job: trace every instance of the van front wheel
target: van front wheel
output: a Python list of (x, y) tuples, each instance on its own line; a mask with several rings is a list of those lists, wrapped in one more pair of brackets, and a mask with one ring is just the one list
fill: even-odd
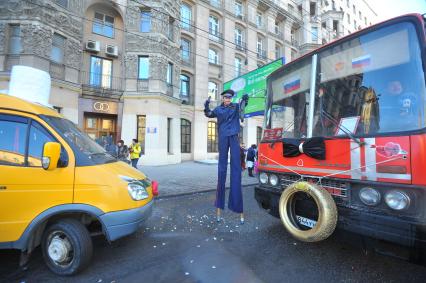
[(74, 219), (63, 219), (48, 226), (43, 235), (42, 242), (42, 251), (45, 262), (51, 271), (59, 275), (72, 275), (77, 273), (86, 267), (89, 263), (92, 255), (93, 249), (91, 238), (89, 233), (85, 226), (80, 222)]

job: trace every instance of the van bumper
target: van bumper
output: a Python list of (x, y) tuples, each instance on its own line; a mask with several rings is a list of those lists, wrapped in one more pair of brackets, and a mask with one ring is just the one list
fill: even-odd
[(143, 206), (138, 208), (120, 211), (106, 213), (100, 216), (100, 219), (103, 224), (104, 229), (106, 236), (109, 241), (113, 241), (125, 236), (129, 235), (137, 231), (141, 226), (146, 219), (151, 216), (153, 207), (153, 200)]

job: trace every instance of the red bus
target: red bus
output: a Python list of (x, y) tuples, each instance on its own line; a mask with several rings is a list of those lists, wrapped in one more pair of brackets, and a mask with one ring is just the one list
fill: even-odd
[(280, 217), (286, 229), (296, 238), (308, 242), (320, 241), (328, 237), (338, 228), (374, 238), (411, 247), (426, 243), (426, 99), (425, 76), (426, 59), (425, 18), (417, 14), (409, 14), (372, 26), (324, 46), (285, 65), (268, 76), (264, 131), (258, 154), (259, 182), (255, 189), (255, 197), (260, 206), (276, 217)]

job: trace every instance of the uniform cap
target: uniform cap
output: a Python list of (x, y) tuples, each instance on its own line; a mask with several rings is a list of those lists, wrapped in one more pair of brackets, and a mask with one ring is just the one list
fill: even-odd
[(224, 91), (220, 94), (223, 96), (228, 97), (233, 97), (235, 94), (235, 92), (231, 89), (229, 89)]

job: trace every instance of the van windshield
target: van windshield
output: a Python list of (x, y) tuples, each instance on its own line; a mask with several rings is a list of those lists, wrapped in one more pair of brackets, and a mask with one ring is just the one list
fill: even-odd
[(67, 142), (73, 150), (76, 158), (76, 166), (88, 166), (109, 163), (117, 161), (113, 156), (106, 152), (104, 148), (99, 145), (86, 134), (76, 127), (72, 122), (67, 119), (43, 115), (42, 118), (54, 128)]

